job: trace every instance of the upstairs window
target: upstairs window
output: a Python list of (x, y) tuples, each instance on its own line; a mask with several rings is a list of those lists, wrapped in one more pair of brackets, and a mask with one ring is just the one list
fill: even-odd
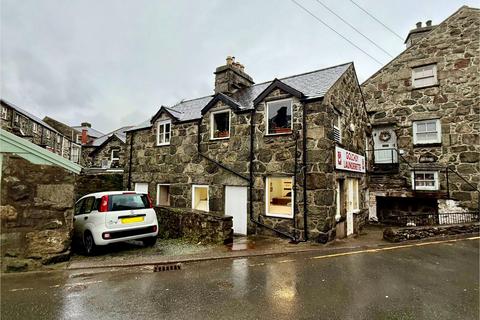
[(61, 136), (59, 134), (58, 136), (57, 134), (56, 139), (57, 144), (60, 144), (61, 140)]
[(438, 177), (438, 172), (434, 171), (414, 171), (416, 172), (412, 172), (412, 181), (413, 189), (416, 190), (438, 190), (439, 188)]
[(115, 148), (111, 150), (111, 159), (112, 163), (114, 161), (119, 161), (119, 154), (120, 150), (119, 148)]
[(37, 123), (33, 122), (32, 129), (33, 132), (36, 133), (37, 133), (38, 129), (38, 127)]
[(44, 131), (47, 133), (45, 133), (47, 138), (49, 139), (50, 137), (50, 131), (48, 130)]
[(8, 109), (6, 107), (2, 107), (1, 113), (1, 117), (3, 120), (7, 120), (8, 114)]
[(168, 145), (170, 144), (171, 132), (171, 122), (172, 121), (168, 120), (167, 121), (163, 121), (158, 123), (157, 128), (157, 146)]
[(76, 147), (72, 146), (71, 153), (71, 161), (75, 163), (78, 163), (79, 161), (79, 153), (80, 149)]
[(14, 119), (14, 123), (18, 124), (19, 122), (19, 115), (17, 114), (15, 114)]
[(228, 139), (230, 136), (230, 110), (223, 110), (225, 111), (212, 112), (211, 117), (211, 139)]
[(291, 133), (293, 128), (292, 106), (292, 102), (290, 99), (277, 101), (268, 102), (266, 106), (267, 122), (267, 135), (286, 134)]
[(341, 122), (341, 115), (335, 111), (334, 116), (333, 129), (333, 133), (334, 141), (340, 143), (341, 143), (342, 139)]
[(76, 137), (76, 142), (77, 144), (81, 144), (82, 140), (82, 138), (80, 134), (77, 134)]
[(415, 121), (413, 124), (413, 140), (414, 144), (422, 144), (441, 143), (441, 125), (439, 119), (433, 119), (431, 120)]
[(424, 65), (426, 66), (417, 67), (412, 69), (412, 88), (420, 88), (429, 86), (437, 84), (437, 68), (436, 64)]

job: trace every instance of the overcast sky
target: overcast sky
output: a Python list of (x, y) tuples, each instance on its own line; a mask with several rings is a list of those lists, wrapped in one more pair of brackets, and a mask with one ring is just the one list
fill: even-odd
[[(353, 61), (360, 80), (364, 80), (382, 66), (324, 26), (289, 0), (245, 0), (239, 1), (217, 0), (158, 0), (75, 0), (1, 0), (1, 96), (42, 118), (47, 115), (71, 125), (87, 121), (100, 131), (107, 132), (124, 125), (138, 124), (154, 114), (161, 105), (171, 105), (182, 100), (213, 94), (214, 68), (224, 64), (226, 55), (234, 55), (257, 83)], [(427, 0), (354, 0), (361, 6), (381, 20), (404, 38), (417, 21), (433, 20), (433, 24), (439, 23), (463, 5), (479, 6), (479, 1)], [(394, 56), (404, 50), (403, 42), (368, 16), (348, 0), (318, 0), (325, 4)], [(305, 7), (382, 63), (387, 63), (391, 58), (355, 32), (314, 0), (295, 0)]]

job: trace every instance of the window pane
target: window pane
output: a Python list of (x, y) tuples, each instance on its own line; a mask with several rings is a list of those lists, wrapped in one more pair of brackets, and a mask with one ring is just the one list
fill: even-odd
[(437, 138), (437, 133), (435, 132), (429, 132), (431, 133), (427, 133), (426, 139), (430, 141), (435, 141)]
[(426, 130), (426, 124), (424, 123), (418, 123), (417, 126), (417, 132), (425, 132)]
[(431, 131), (436, 131), (436, 122), (431, 122), (427, 123), (427, 131), (433, 132)]
[(267, 180), (267, 192), (268, 196), (267, 201), (267, 214), (273, 215), (284, 216), (288, 217), (292, 216), (292, 188), (293, 178), (289, 177), (285, 178), (277, 177), (268, 177)]
[(292, 107), (291, 102), (289, 99), (288, 101), (284, 101), (269, 103), (267, 104), (268, 112), (268, 133), (270, 134), (291, 132), (292, 118)]
[(223, 112), (221, 113), (213, 114), (213, 137), (216, 138), (229, 137), (229, 129), (230, 125), (229, 120), (230, 122), (230, 116), (229, 112)]

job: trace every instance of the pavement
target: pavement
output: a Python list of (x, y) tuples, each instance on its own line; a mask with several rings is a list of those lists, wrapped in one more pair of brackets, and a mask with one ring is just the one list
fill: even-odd
[(328, 254), (323, 251), (312, 251), (270, 256), (261, 256), (183, 263), (180, 270), (154, 272), (153, 266), (88, 270), (63, 270), (59, 271), (1, 275), (1, 319), (114, 319), (309, 319), (460, 319), (464, 320), (479, 319), (479, 236), (462, 239), (440, 240), (364, 249), (354, 249)]
[(392, 244), (382, 239), (383, 227), (375, 226), (367, 226), (359, 237), (354, 237), (338, 240), (325, 244), (320, 244), (308, 242), (292, 243), (287, 239), (276, 237), (259, 236), (235, 237), (233, 243), (228, 245), (194, 244), (179, 239), (159, 240), (154, 248), (144, 248), (141, 243), (133, 241), (126, 243), (120, 243), (103, 248), (97, 256), (87, 257), (75, 253), (65, 268), (72, 270), (79, 269), (105, 268), (112, 267), (130, 267), (134, 266), (181, 263), (212, 260), (271, 255), (278, 255), (290, 253), (321, 251), (325, 253), (329, 253), (368, 247), (372, 248), (386, 246)]

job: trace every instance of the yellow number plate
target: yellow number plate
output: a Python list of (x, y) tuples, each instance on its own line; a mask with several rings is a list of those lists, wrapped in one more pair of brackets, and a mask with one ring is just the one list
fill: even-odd
[(122, 217), (121, 222), (124, 224), (134, 223), (138, 222), (142, 222), (144, 221), (144, 217), (142, 216), (140, 217), (123, 218)]

